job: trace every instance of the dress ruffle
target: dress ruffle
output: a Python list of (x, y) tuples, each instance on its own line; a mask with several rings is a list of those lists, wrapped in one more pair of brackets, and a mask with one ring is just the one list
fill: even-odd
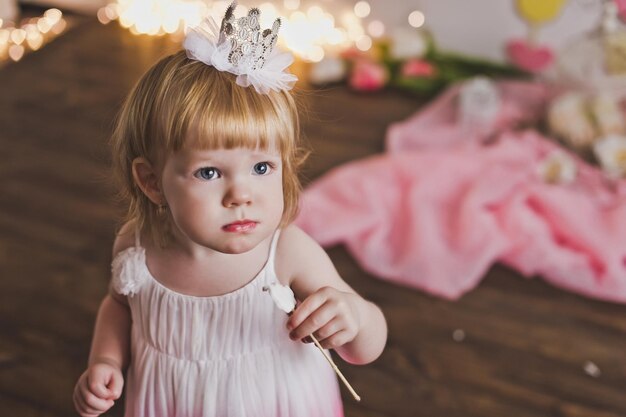
[(112, 263), (112, 284), (113, 288), (117, 293), (128, 296), (132, 296), (138, 293), (139, 290), (147, 279), (145, 263), (145, 249), (141, 247), (131, 247), (117, 254)]

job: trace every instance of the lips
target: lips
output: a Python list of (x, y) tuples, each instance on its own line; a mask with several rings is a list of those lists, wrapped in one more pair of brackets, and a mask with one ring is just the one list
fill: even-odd
[(244, 219), (244, 220), (237, 221), (226, 225), (221, 228), (225, 231), (228, 232), (240, 233), (252, 231), (256, 227), (257, 223), (256, 221)]

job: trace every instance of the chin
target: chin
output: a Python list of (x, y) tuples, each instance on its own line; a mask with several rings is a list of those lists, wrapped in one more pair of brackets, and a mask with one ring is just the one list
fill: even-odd
[(239, 241), (241, 242), (232, 242), (225, 245), (219, 250), (222, 252), (228, 254), (242, 254), (248, 252), (253, 249), (258, 245), (258, 242), (254, 243), (254, 242)]
[(248, 247), (244, 248), (227, 248), (221, 251), (222, 253), (229, 254), (233, 254), (233, 255), (246, 253), (253, 249), (252, 247)]

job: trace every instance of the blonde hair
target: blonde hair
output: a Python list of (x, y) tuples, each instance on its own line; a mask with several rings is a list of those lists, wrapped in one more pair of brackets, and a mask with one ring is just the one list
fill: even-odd
[[(267, 149), (274, 146), (280, 151), (282, 162), (284, 208), (281, 226), (285, 226), (297, 216), (299, 194), (301, 188), (297, 173), (307, 154), (299, 145), (299, 121), (295, 99), (286, 91), (258, 94), (253, 87), (244, 88), (236, 84), (234, 75), (216, 69), (203, 63), (187, 58), (183, 50), (161, 60), (146, 72), (131, 91), (121, 110), (111, 139), (114, 177), (119, 184), (119, 196), (129, 204), (125, 221), (132, 221), (156, 243), (165, 247), (170, 237), (168, 230), (169, 221), (157, 214), (157, 207), (136, 185), (132, 171), (133, 159), (144, 156), (154, 167), (162, 164), (167, 156), (187, 146), (203, 149), (232, 148), (241, 147)], [(192, 144), (190, 137), (197, 138)]]

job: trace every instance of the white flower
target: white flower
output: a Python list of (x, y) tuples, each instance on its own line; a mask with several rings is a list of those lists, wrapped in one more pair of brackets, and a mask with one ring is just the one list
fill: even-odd
[(427, 48), (427, 44), (423, 36), (418, 30), (404, 27), (405, 28), (399, 28), (392, 32), (390, 54), (393, 59), (402, 60), (413, 58), (421, 58), (425, 53)]
[(328, 57), (313, 65), (309, 75), (309, 79), (312, 84), (317, 85), (335, 82), (342, 80), (346, 74), (346, 67), (344, 63), (340, 58), (334, 57)]
[(595, 120), (601, 135), (622, 134), (626, 133), (626, 127), (624, 123), (624, 117), (617, 100), (612, 94), (604, 93), (598, 95), (591, 100), (591, 106)]
[(624, 176), (626, 173), (626, 136), (616, 135), (609, 135), (595, 143), (593, 147), (594, 153), (596, 157), (599, 161), (604, 171), (610, 176), (618, 178)]
[(548, 124), (551, 131), (564, 140), (570, 145), (577, 148), (589, 146), (593, 143), (596, 135), (596, 131), (586, 109), (585, 97), (579, 93), (567, 93), (554, 100), (550, 105), (548, 111)]
[(488, 78), (483, 76), (479, 76), (466, 81), (461, 88), (459, 93), (458, 118), (461, 125), (465, 128), (483, 130), (487, 129), (492, 126), (501, 108), (500, 94), (495, 84)]
[(277, 307), (282, 310), (289, 314), (295, 309), (296, 301), (295, 297), (293, 292), (289, 286), (284, 286), (278, 283), (273, 283), (268, 286), (264, 287), (263, 290), (268, 291)]
[(576, 164), (572, 157), (571, 157), (564, 152), (559, 150), (551, 152), (538, 166), (538, 174), (546, 183), (561, 184), (570, 183), (575, 180), (577, 172)]

